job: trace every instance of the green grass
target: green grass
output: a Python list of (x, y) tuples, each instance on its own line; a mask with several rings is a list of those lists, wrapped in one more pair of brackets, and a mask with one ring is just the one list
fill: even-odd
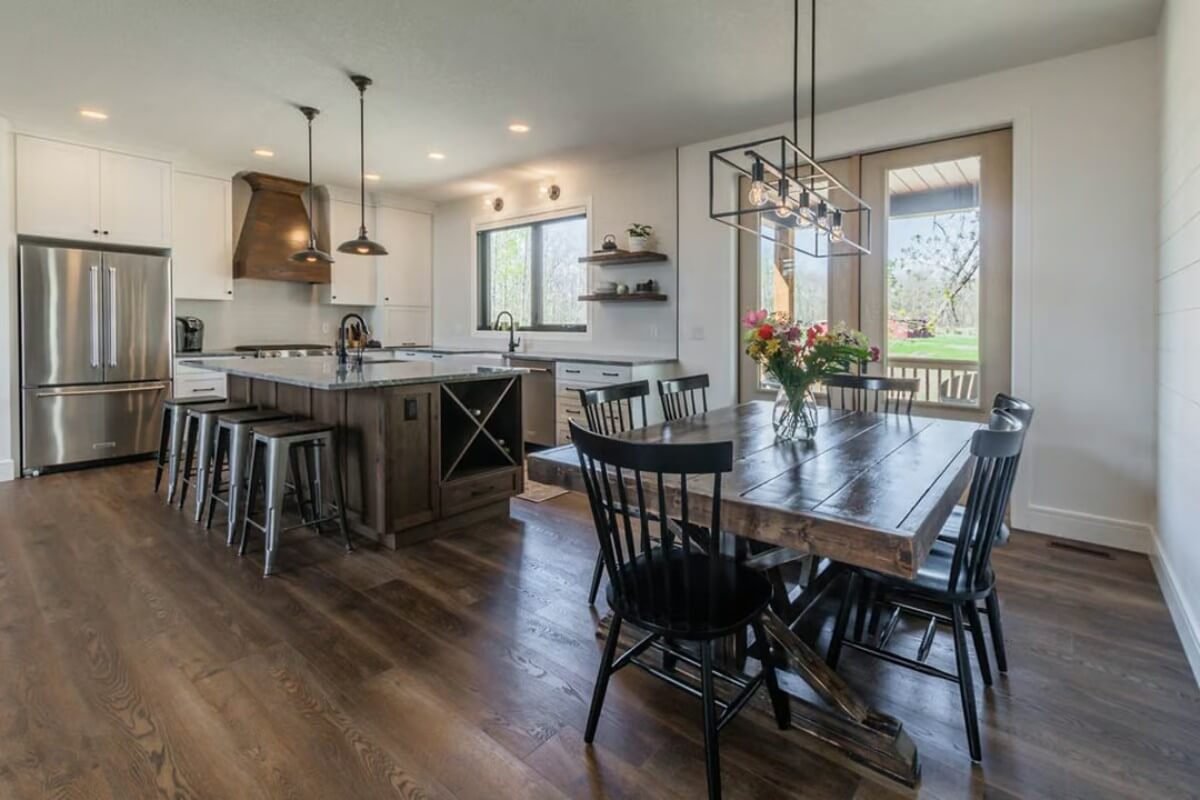
[(940, 335), (923, 339), (888, 339), (888, 354), (893, 357), (978, 361), (978, 337), (963, 335)]

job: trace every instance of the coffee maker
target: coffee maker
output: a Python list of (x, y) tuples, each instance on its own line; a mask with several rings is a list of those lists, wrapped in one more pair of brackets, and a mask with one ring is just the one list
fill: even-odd
[(203, 347), (204, 322), (199, 318), (187, 316), (189, 317), (176, 317), (175, 324), (175, 341), (176, 351), (182, 353), (197, 353), (202, 351)]

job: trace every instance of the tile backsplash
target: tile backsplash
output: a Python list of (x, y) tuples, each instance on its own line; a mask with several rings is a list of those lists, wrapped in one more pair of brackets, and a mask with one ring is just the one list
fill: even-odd
[[(204, 346), (206, 350), (224, 349), (243, 344), (272, 343), (333, 343), (337, 324), (344, 314), (351, 312), (363, 313), (365, 309), (355, 307), (326, 305), (319, 302), (318, 287), (309, 284), (244, 279), (235, 281), (233, 301), (176, 300), (175, 311), (176, 316), (196, 316), (205, 322)], [(327, 324), (330, 330), (327, 334), (323, 329)]]

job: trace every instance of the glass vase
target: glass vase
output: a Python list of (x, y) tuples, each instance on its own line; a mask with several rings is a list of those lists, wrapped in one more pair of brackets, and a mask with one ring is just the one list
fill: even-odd
[(772, 418), (776, 439), (783, 441), (808, 441), (814, 438), (818, 429), (818, 417), (817, 408), (809, 385), (799, 387), (782, 387), (778, 390), (774, 404)]

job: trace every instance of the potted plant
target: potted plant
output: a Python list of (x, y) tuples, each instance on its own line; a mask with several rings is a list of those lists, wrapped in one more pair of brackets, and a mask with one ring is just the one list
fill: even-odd
[(627, 229), (628, 251), (633, 253), (649, 251), (653, 230), (652, 226), (644, 224), (632, 223)]
[(743, 318), (745, 351), (779, 386), (773, 411), (772, 421), (777, 438), (783, 440), (799, 438), (811, 440), (817, 432), (818, 418), (812, 388), (830, 375), (848, 372), (852, 366), (879, 360), (880, 348), (871, 346), (864, 333), (843, 328), (832, 330), (820, 323), (805, 328), (779, 312), (768, 312), (764, 309), (747, 313)]

